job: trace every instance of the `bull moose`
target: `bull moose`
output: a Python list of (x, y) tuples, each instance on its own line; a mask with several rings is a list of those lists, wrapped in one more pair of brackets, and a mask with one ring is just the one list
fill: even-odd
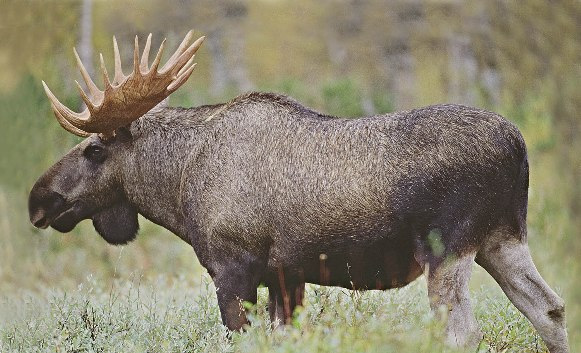
[(65, 130), (86, 138), (41, 176), (29, 194), (29, 214), (33, 226), (69, 232), (82, 220), (91, 219), (97, 232), (110, 244), (124, 244), (136, 238), (139, 214), (169, 230), (191, 245), (215, 283), (222, 321), (229, 329), (238, 330), (248, 323), (241, 301), (256, 302), (259, 283), (268, 286), (269, 311), (272, 322), (288, 323), (296, 306), (301, 305), (306, 282), (358, 290), (398, 288), (425, 274), (432, 309), (447, 307), (446, 339), (453, 345), (473, 344), (482, 338), (470, 304), (468, 283), (474, 261), (489, 272), (515, 306), (530, 320), (552, 352), (569, 352), (563, 300), (546, 284), (533, 264), (527, 243), (526, 215), (529, 171), (525, 143), (517, 127), (496, 113), (459, 105), (437, 105), (397, 113), (349, 119), (338, 118), (316, 112), (283, 95), (255, 92), (242, 95), (226, 103), (189, 108), (170, 108), (163, 101), (189, 78), (194, 68), (193, 57), (205, 38), (201, 37), (191, 44), (191, 30), (165, 65), (159, 68), (165, 40), (149, 67), (150, 34), (140, 60), (137, 36), (135, 40), (133, 72), (124, 75), (117, 43), (114, 37), (115, 76), (111, 82), (101, 57), (105, 88), (102, 92), (91, 79), (75, 51), (78, 65), (90, 94), (77, 85), (87, 109), (77, 114), (59, 102), (43, 81), (56, 118)]

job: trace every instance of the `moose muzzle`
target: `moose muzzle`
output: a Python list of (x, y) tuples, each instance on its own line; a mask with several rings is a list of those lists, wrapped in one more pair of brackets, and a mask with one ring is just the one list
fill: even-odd
[(52, 222), (68, 209), (65, 199), (58, 193), (50, 190), (44, 187), (36, 187), (31, 190), (29, 198), (29, 215), (31, 223), (36, 227), (43, 229), (47, 228)]

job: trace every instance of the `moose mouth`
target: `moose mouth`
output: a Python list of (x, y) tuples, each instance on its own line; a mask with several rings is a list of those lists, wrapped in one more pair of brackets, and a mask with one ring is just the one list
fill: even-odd
[(51, 227), (60, 232), (65, 233), (72, 231), (77, 224), (82, 220), (86, 218), (83, 214), (82, 209), (79, 202), (74, 202), (71, 206), (56, 216), (50, 224)]
[(49, 225), (56, 230), (63, 233), (67, 233), (73, 230), (74, 228), (80, 221), (89, 217), (82, 204), (79, 200), (75, 202), (63, 205), (57, 209), (49, 210), (45, 212), (40, 212), (38, 219), (32, 221), (35, 227), (42, 229), (46, 229)]

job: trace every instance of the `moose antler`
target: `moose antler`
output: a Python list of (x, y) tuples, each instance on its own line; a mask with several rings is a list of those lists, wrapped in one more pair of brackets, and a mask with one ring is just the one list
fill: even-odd
[(43, 80), (42, 83), (46, 93), (51, 102), (53, 111), (57, 119), (63, 128), (76, 135), (86, 137), (93, 133), (99, 133), (106, 137), (113, 136), (116, 129), (129, 124), (146, 113), (186, 82), (196, 65), (193, 61), (194, 55), (201, 45), (205, 37), (201, 37), (188, 47), (193, 31), (189, 31), (176, 51), (168, 60), (162, 68), (158, 70), (165, 43), (164, 39), (151, 66), (148, 69), (148, 60), (151, 43), (151, 34), (149, 34), (140, 62), (138, 40), (135, 36), (134, 61), (133, 72), (126, 77), (123, 73), (121, 67), (121, 61), (116, 39), (113, 37), (115, 61), (115, 73), (113, 82), (110, 81), (104, 63), (102, 53), (100, 57), (101, 70), (105, 86), (104, 92), (98, 89), (83, 65), (75, 49), (73, 49), (82, 76), (90, 92), (90, 98), (76, 81), (80, 95), (87, 107), (83, 112), (79, 113), (74, 112), (64, 105), (55, 97)]

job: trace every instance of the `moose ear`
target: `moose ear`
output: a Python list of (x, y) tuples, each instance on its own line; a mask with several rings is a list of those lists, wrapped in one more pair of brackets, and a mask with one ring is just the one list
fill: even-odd
[(125, 244), (133, 240), (136, 236), (139, 227), (137, 213), (136, 209), (127, 202), (121, 202), (94, 215), (92, 219), (95, 230), (109, 243), (115, 245), (120, 245)]
[(115, 132), (115, 135), (118, 140), (122, 142), (127, 142), (131, 141), (133, 137), (132, 136), (131, 132), (128, 126), (118, 128)]

